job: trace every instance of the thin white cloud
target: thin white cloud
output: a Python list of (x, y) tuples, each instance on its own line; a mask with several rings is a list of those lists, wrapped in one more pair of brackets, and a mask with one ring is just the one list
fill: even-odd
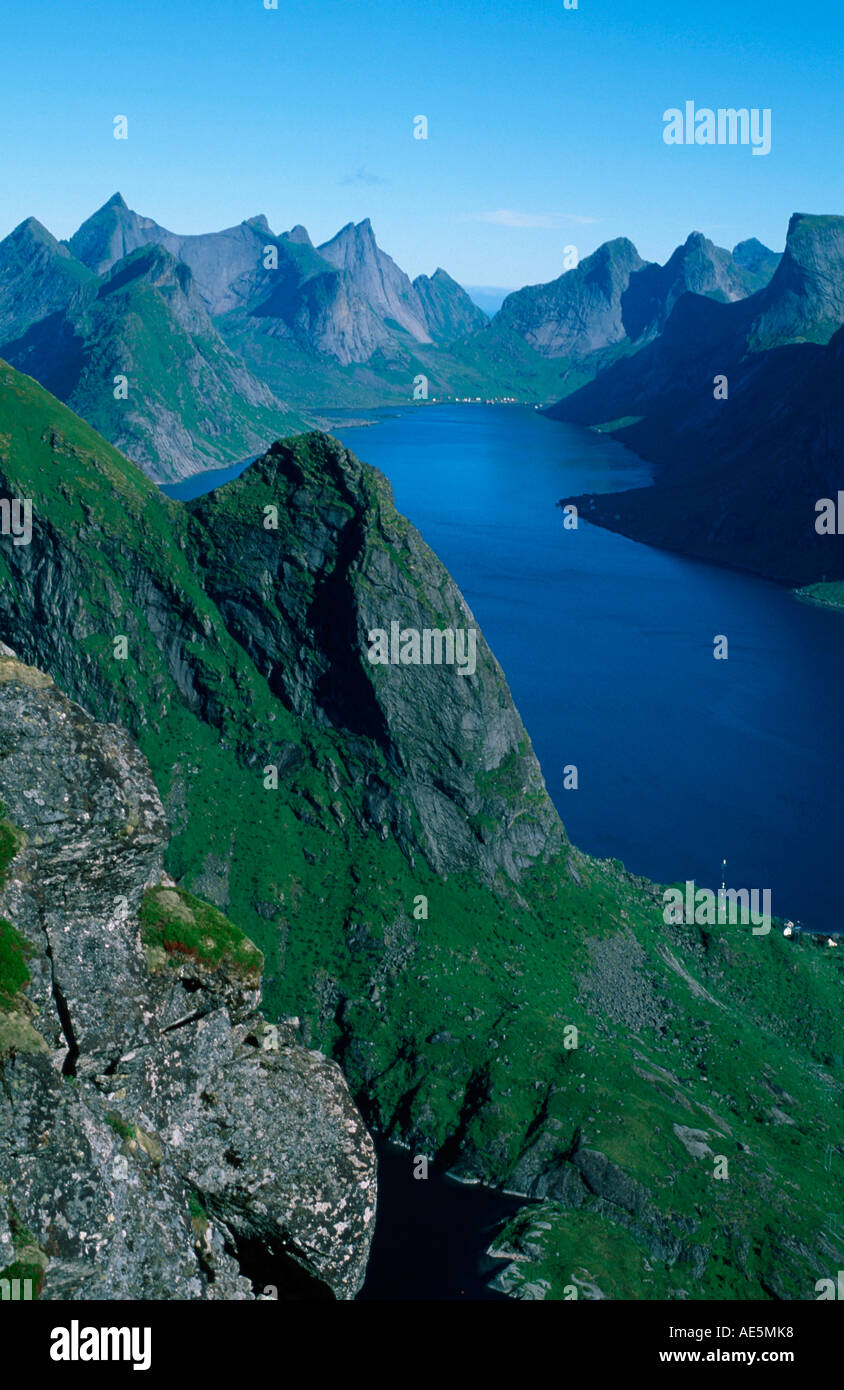
[(529, 228), (552, 229), (573, 223), (585, 225), (595, 223), (597, 219), (574, 214), (546, 215), (521, 212), (509, 209), (500, 209), (494, 211), (461, 215), (459, 220), (480, 222), (512, 228)]
[(358, 183), (369, 185), (386, 185), (391, 181), (373, 173), (361, 165), (356, 172), (345, 177), (339, 181), (340, 185), (350, 185)]

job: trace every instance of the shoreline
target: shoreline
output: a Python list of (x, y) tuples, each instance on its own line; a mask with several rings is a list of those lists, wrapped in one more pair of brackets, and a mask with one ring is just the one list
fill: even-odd
[(822, 582), (799, 587), (792, 590), (793, 595), (800, 601), (830, 611), (844, 612), (844, 581), (831, 581), (826, 583)]

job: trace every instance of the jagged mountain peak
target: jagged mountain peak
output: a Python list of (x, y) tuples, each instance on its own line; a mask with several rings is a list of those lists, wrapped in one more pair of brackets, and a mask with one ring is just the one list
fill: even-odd
[(17, 225), (9, 235), (8, 240), (13, 243), (21, 243), (27, 241), (36, 241), (50, 246), (59, 254), (68, 254), (66, 249), (37, 218), (30, 216)]
[(340, 254), (359, 253), (363, 251), (373, 256), (385, 255), (378, 246), (371, 220), (367, 217), (358, 223), (348, 222), (334, 236), (317, 248), (320, 253), (335, 263)]
[(585, 258), (580, 264), (584, 265), (588, 261), (596, 263), (609, 262), (621, 260), (628, 260), (635, 263), (644, 264), (635, 244), (628, 238), (623, 235), (603, 243), (590, 256)]
[(413, 282), (413, 287), (422, 305), (428, 330), (435, 340), (445, 341), (478, 331), (488, 323), (487, 317), (458, 282), (453, 279), (442, 267), (438, 267), (431, 277), (420, 275)]
[(296, 224), (293, 228), (283, 234), (285, 240), (296, 244), (300, 244), (313, 247), (313, 242), (306, 228), (301, 224)]
[(506, 297), (495, 322), (523, 337), (539, 354), (548, 357), (584, 357), (597, 350), (622, 341), (626, 335), (622, 314), (622, 297), (634, 272), (645, 265), (633, 243), (624, 236), (603, 243), (591, 254), (551, 282), (524, 288)]
[(366, 218), (358, 223), (348, 223), (331, 239), (317, 248), (322, 257), (345, 274), (354, 293), (380, 317), (398, 326), (419, 342), (431, 341), (424, 309), (409, 278), (378, 245), (370, 219)]
[(71, 253), (97, 274), (104, 274), (114, 264), (139, 247), (153, 242), (165, 245), (174, 253), (178, 252), (179, 239), (154, 221), (129, 209), (121, 195), (117, 193), (101, 208), (82, 224), (67, 243)]
[[(178, 254), (179, 240), (127, 237), (116, 224), (127, 215), (116, 205), (104, 218), (105, 239), (98, 243), (111, 248), (99, 277), (50, 238), (0, 248), (0, 343), (6, 358), (44, 384), (104, 432), (151, 475), (168, 480), (210, 467), (234, 463), (302, 424), (225, 344), (212, 322), (197, 278)], [(115, 405), (111, 375), (101, 364), (113, 361), (126, 377), (130, 392), (125, 409)], [(252, 230), (241, 250), (246, 265), (256, 265), (263, 238)], [(96, 240), (103, 228), (93, 228), (89, 247), (98, 263), (101, 259)], [(199, 256), (200, 270), (227, 246)], [(130, 250), (114, 260), (127, 240)]]
[(33, 324), (61, 310), (96, 286), (96, 277), (59, 242), (39, 220), (30, 217), (18, 225), (0, 244), (0, 344), (7, 344), (26, 332)]
[(736, 244), (732, 250), (733, 257), (739, 264), (751, 266), (766, 258), (776, 254), (757, 238), (751, 237)]
[(781, 253), (775, 252), (756, 238), (750, 238), (735, 245), (731, 253), (735, 264), (741, 268), (750, 294), (765, 287), (770, 281), (781, 259)]
[(790, 219), (784, 252), (769, 284), (762, 294), (761, 308), (750, 339), (754, 347), (770, 346), (784, 342), (806, 340), (826, 344), (844, 320), (844, 216), (794, 213)]
[(625, 328), (631, 341), (640, 342), (663, 332), (678, 301), (688, 293), (715, 301), (730, 302), (745, 298), (756, 286), (741, 267), (735, 263), (729, 251), (717, 245), (702, 232), (695, 230), (678, 246), (664, 265), (653, 263), (642, 267), (632, 275), (623, 299), (623, 312)]

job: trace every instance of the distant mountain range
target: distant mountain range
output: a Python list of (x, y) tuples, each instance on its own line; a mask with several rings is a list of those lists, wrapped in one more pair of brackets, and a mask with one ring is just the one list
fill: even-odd
[[(319, 409), (451, 398), (519, 399), (545, 404), (589, 382), (601, 369), (652, 341), (663, 329), (676, 303), (688, 290), (728, 304), (754, 292), (774, 270), (779, 257), (757, 242), (742, 242), (731, 254), (695, 232), (664, 266), (644, 262), (625, 238), (610, 242), (549, 284), (528, 287), (508, 295), (492, 321), (444, 269), (411, 280), (378, 245), (370, 221), (348, 225), (318, 248), (301, 225), (277, 236), (262, 215), (215, 234), (180, 236), (130, 209), (117, 193), (64, 244), (31, 218), (0, 243), (0, 353), (77, 410), (155, 479), (166, 480), (238, 461), (300, 426)], [(121, 398), (118, 376), (128, 377), (128, 397)]]
[[(844, 474), (844, 217), (795, 214), (790, 221), (786, 249), (768, 285), (736, 303), (719, 303), (692, 292), (678, 298), (659, 336), (550, 409), (551, 416), (604, 429), (657, 465), (655, 486), (607, 496), (563, 499), (578, 504), (589, 520), (647, 542), (794, 584), (844, 578), (844, 539), (816, 531), (818, 499), (837, 499)], [(768, 267), (762, 253), (747, 242), (753, 262)]]

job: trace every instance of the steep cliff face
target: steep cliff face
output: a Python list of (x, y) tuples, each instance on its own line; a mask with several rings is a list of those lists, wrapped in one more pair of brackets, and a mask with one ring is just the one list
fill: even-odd
[(350, 223), (339, 231), (334, 238), (319, 247), (320, 255), (331, 264), (343, 271), (359, 296), (382, 318), (398, 325), (419, 342), (430, 341), (423, 308), (409, 277), (377, 245), (371, 223), (366, 219), (357, 225)]
[(762, 288), (769, 282), (781, 259), (781, 255), (773, 251), (755, 238), (750, 238), (733, 246), (732, 255), (735, 264), (740, 267), (747, 283), (747, 293), (753, 293)]
[[(501, 870), (510, 878), (557, 850), (563, 840), (535, 758), (501, 672), (460, 592), (413, 527), (396, 512), (387, 480), (329, 437), (315, 434), (275, 446), (233, 484), (189, 505), (195, 562), (228, 630), (289, 709), (320, 727), (341, 730), (362, 749), (369, 739), (375, 755), (365, 758), (368, 806), (376, 824), (387, 822), (410, 852), (421, 850), (437, 872), (480, 871), (490, 883)], [(453, 654), (445, 637), (424, 662), (424, 630), (453, 634)], [(384, 662), (372, 663), (370, 633), (384, 633)], [(393, 660), (386, 648), (393, 635)]]
[[(378, 246), (370, 223), (350, 224), (318, 250), (299, 225), (289, 233), (275, 236), (264, 216), (249, 218), (237, 226), (215, 233), (181, 236), (130, 210), (118, 193), (84, 223), (61, 253), (82, 271), (106, 277), (120, 261), (146, 247), (160, 247), (188, 267), (203, 304), (227, 342), (280, 397), (340, 405), (347, 399), (408, 398), (415, 371), (406, 345), (451, 337), (485, 322), (460, 288), (441, 271), (428, 282), (425, 295)], [(377, 357), (374, 367), (349, 376), (336, 368), (362, 367)], [(395, 371), (402, 385), (383, 380)], [(2, 311), (2, 260), (0, 256), (0, 315)]]
[(758, 310), (750, 336), (750, 346), (754, 351), (790, 342), (807, 341), (825, 345), (844, 321), (844, 216), (796, 213), (790, 218), (785, 250), (770, 284), (760, 293)]
[(735, 262), (729, 251), (718, 247), (700, 233), (694, 232), (673, 254), (664, 266), (646, 265), (632, 276), (622, 302), (624, 323), (627, 334), (635, 342), (661, 333), (675, 304), (684, 293), (691, 292), (723, 302), (741, 299), (749, 293), (751, 280), (742, 267)]
[[(694, 233), (664, 267), (645, 264), (625, 237), (607, 243), (550, 284), (527, 287), (509, 296), (491, 324), (444, 269), (412, 280), (378, 245), (369, 219), (348, 225), (317, 249), (302, 226), (277, 236), (261, 214), (219, 232), (184, 236), (134, 212), (117, 193), (63, 245), (31, 218), (0, 245), (0, 353), (64, 398), (155, 477), (169, 477), (251, 456), (295, 424), (281, 416), (267, 435), (268, 410), (372, 406), (413, 400), (417, 377), (426, 377), (429, 399), (477, 397), (550, 401), (579, 388), (614, 360), (660, 332), (678, 296), (689, 290), (727, 301), (765, 284), (779, 259), (757, 243), (739, 247), (743, 262)], [(174, 345), (178, 326), (136, 301), (105, 335), (93, 334), (70, 310), (79, 292), (109, 295), (114, 273), (125, 263), (136, 266), (151, 247), (184, 266), (214, 328)], [(112, 360), (137, 347), (134, 410), (114, 410)], [(90, 367), (87, 392), (71, 395), (81, 354)], [(258, 380), (276, 396), (276, 402), (256, 398)], [(225, 361), (220, 338), (239, 361), (239, 386), (233, 361)]]
[[(663, 265), (644, 262), (631, 242), (623, 237), (602, 245), (590, 256), (549, 284), (526, 287), (507, 297), (495, 322), (499, 329), (507, 328), (521, 337), (545, 357), (582, 359), (622, 343), (641, 346), (661, 333), (681, 295), (691, 292), (721, 302), (731, 302), (745, 297), (769, 279), (779, 259), (757, 242), (758, 252), (748, 242), (743, 263), (699, 233), (694, 231)], [(596, 358), (595, 371), (603, 364)]]
[(485, 327), (488, 321), (487, 315), (475, 304), (465, 290), (442, 268), (437, 268), (433, 276), (419, 275), (413, 282), (413, 287), (422, 305), (428, 330), (433, 339), (445, 341), (476, 332)]
[(96, 278), (33, 217), (16, 227), (0, 244), (0, 342), (5, 343), (25, 333), (33, 324), (54, 313), (63, 311), (96, 283)]
[(573, 269), (546, 285), (527, 287), (506, 298), (496, 319), (496, 325), (510, 329), (528, 342), (537, 351), (546, 357), (583, 356), (620, 342), (627, 336), (623, 319), (622, 302), (633, 274), (645, 265), (633, 244), (624, 237), (602, 245)]
[(163, 228), (152, 219), (130, 210), (121, 194), (116, 192), (102, 207), (83, 223), (67, 244), (70, 252), (96, 275), (103, 275), (119, 261), (144, 246), (153, 244), (162, 246), (172, 254), (177, 255), (181, 238)]
[(23, 968), (0, 994), (0, 1266), (29, 1266), (45, 1298), (250, 1299), (271, 1281), (286, 1295), (353, 1297), (363, 1279), (375, 1210), (375, 1163), (372, 1145), (336, 1065), (296, 1044), (293, 1027), (268, 1028), (258, 1010), (263, 959), (259, 950), (222, 915), (161, 877), (167, 822), (146, 761), (121, 729), (96, 723), (62, 695), (49, 678), (0, 645), (0, 796), (3, 800), (0, 961), (19, 959)]

